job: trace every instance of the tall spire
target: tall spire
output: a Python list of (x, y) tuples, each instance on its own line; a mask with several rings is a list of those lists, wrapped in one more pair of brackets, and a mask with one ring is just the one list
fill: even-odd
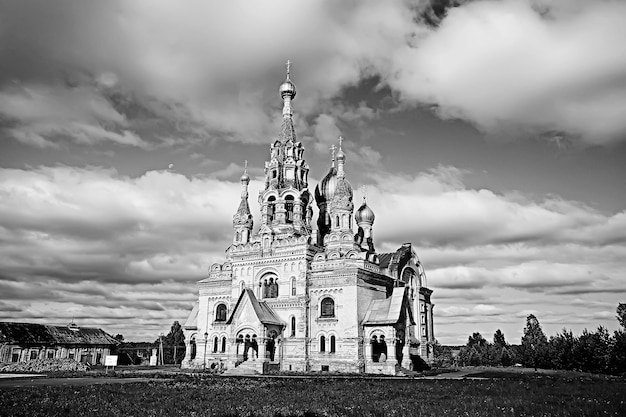
[(248, 202), (248, 187), (250, 180), (247, 170), (247, 159), (244, 164), (244, 172), (240, 178), (240, 182), (242, 186), (241, 199), (239, 206), (236, 213), (233, 217), (233, 225), (235, 229), (235, 234), (233, 240), (234, 244), (245, 243), (249, 241), (253, 225), (253, 221)]

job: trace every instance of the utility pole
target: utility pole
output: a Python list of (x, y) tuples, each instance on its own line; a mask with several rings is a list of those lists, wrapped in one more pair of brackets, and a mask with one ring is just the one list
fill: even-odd
[(160, 357), (161, 365), (164, 365), (163, 352), (163, 338), (164, 336), (162, 332), (160, 335)]

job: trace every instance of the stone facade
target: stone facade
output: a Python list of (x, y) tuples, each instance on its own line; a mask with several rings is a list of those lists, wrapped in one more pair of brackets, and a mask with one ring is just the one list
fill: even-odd
[(255, 234), (253, 217), (249, 209), (247, 164), (241, 180), (242, 189), (239, 207), (233, 218), (233, 243), (226, 251), (226, 261), (210, 265), (208, 277), (198, 282), (199, 298), (184, 326), (187, 348), (183, 366), (192, 368), (243, 367), (260, 372), (275, 369), (287, 371), (319, 371), (394, 374), (400, 367), (411, 368), (410, 348), (428, 362), (432, 358), (431, 344), (434, 340), (432, 292), (426, 285), (426, 276), (412, 245), (408, 243), (391, 253), (376, 253), (373, 235), (374, 213), (364, 200), (355, 213), (352, 188), (346, 177), (346, 159), (340, 137), (338, 152), (333, 151), (330, 170), (317, 186), (314, 195), (318, 210), (317, 229), (313, 228), (313, 198), (308, 187), (308, 165), (304, 159), (304, 147), (297, 141), (292, 118), (291, 103), (297, 93), (288, 73), (287, 78), (280, 88), (283, 105), (283, 119), (278, 137), (270, 146), (270, 159), (265, 165), (265, 189), (258, 194), (261, 208), (260, 225)]

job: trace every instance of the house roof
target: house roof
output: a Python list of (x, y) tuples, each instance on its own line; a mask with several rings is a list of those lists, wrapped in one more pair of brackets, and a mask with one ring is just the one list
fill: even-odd
[(0, 322), (0, 342), (25, 345), (115, 345), (120, 343), (110, 335), (102, 330), (97, 328), (79, 327), (71, 329), (67, 326), (56, 326), (32, 323)]
[(258, 301), (252, 290), (247, 287), (241, 294), (233, 310), (231, 315), (226, 324), (231, 324), (235, 315), (242, 303), (244, 296), (248, 298), (260, 322), (264, 324), (270, 324), (284, 326), (285, 324), (267, 304), (266, 302)]
[(406, 296), (406, 287), (395, 287), (391, 296), (385, 299), (371, 301), (363, 321), (363, 325), (392, 325), (398, 323), (403, 317), (402, 312), (406, 309), (411, 324), (415, 324), (409, 302)]

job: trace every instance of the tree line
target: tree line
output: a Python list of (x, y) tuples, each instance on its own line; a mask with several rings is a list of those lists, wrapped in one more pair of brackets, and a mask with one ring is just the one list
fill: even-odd
[(543, 331), (538, 319), (532, 314), (527, 316), (523, 335), (519, 345), (511, 345), (506, 341), (503, 333), (498, 329), (493, 336), (493, 342), (488, 342), (478, 331), (468, 337), (468, 342), (460, 350), (458, 357), (454, 358), (451, 348), (435, 343), (434, 348), (435, 360), (434, 365), (442, 367), (455, 365), (466, 366), (510, 366), (518, 363), (526, 367), (565, 370), (578, 370), (586, 372), (613, 374), (626, 374), (626, 304), (620, 303), (616, 310), (621, 329), (611, 333), (601, 325), (594, 331), (585, 330), (579, 335), (574, 335), (572, 331), (564, 329), (559, 333), (548, 338)]

